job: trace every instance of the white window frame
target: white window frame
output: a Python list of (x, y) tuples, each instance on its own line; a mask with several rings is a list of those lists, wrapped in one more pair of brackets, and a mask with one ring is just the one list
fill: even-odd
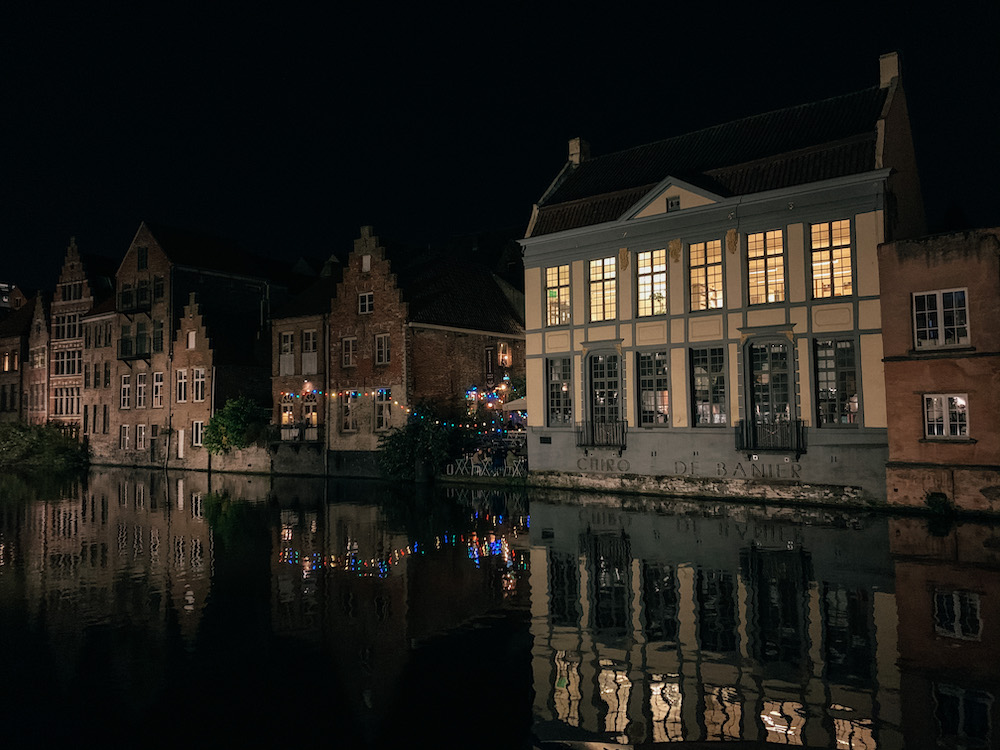
[(969, 436), (969, 406), (967, 393), (924, 393), (923, 398), (923, 406), (924, 438), (930, 440), (967, 440)]
[(382, 431), (390, 429), (391, 425), (391, 408), (392, 404), (391, 389), (387, 387), (375, 389), (374, 396), (374, 429), (377, 431)]
[(164, 376), (164, 372), (153, 372), (152, 397), (152, 408), (163, 408), (163, 396)]
[(121, 376), (120, 405), (120, 409), (131, 409), (131, 374), (125, 374)]
[(342, 339), (342, 367), (347, 368), (352, 368), (357, 366), (357, 337), (346, 337)]
[(613, 321), (617, 316), (617, 260), (615, 256), (595, 259), (589, 260), (589, 301), (590, 321), (594, 322)]
[[(913, 293), (911, 297), (911, 310), (915, 350), (940, 349), (970, 346), (968, 288), (962, 287)], [(926, 306), (918, 312), (918, 300), (933, 300), (933, 310)], [(954, 296), (961, 294), (962, 302), (960, 307), (954, 304)], [(921, 333), (933, 333), (933, 338), (928, 335), (922, 338)], [(928, 321), (929, 316), (933, 316), (933, 322)], [(948, 314), (954, 317), (946, 321)], [(953, 340), (948, 340), (950, 331)], [(944, 306), (950, 302), (949, 308)]]
[(135, 395), (135, 408), (146, 408), (146, 398), (147, 376), (147, 372), (136, 372)]
[(360, 394), (357, 392), (349, 391), (344, 393), (341, 399), (341, 432), (346, 433), (354, 433), (358, 432), (358, 421), (357, 417), (360, 404)]
[(371, 291), (367, 292), (363, 292), (358, 294), (358, 314), (370, 314), (374, 312), (374, 292)]
[(390, 341), (390, 335), (386, 333), (375, 335), (375, 365), (386, 365), (390, 363), (391, 356)]
[(555, 326), (568, 325), (571, 319), (570, 288), (570, 266), (566, 264), (546, 268), (546, 326)]
[(175, 403), (186, 403), (188, 399), (188, 378), (186, 369), (178, 369), (175, 373)]
[(200, 368), (192, 368), (192, 400), (195, 402), (202, 402), (205, 400), (206, 388), (206, 369), (202, 367)]
[(130, 450), (129, 424), (120, 424), (119, 445), (120, 450), (126, 451)]
[[(971, 591), (936, 589), (934, 593), (934, 625), (936, 634), (960, 640), (980, 640), (982, 633), (982, 618), (979, 594)], [(974, 631), (971, 626), (974, 617)]]
[(201, 447), (203, 444), (204, 422), (201, 420), (194, 420), (192, 423), (192, 447)]
[(136, 446), (136, 450), (146, 450), (145, 424), (136, 424), (136, 431), (135, 440)]
[(637, 253), (636, 271), (637, 293), (637, 317), (647, 317), (664, 315), (668, 313), (667, 304), (668, 285), (667, 274), (667, 249), (657, 249)]

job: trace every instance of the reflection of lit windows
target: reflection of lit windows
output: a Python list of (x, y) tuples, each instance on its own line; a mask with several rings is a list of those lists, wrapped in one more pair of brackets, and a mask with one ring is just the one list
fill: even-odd
[(914, 343), (917, 349), (965, 345), (969, 344), (967, 293), (965, 289), (951, 289), (917, 294), (913, 294), (913, 311)]
[(968, 416), (967, 411), (968, 399), (967, 394), (925, 394), (923, 398), (924, 406), (925, 438), (934, 438), (961, 439), (968, 437)]
[(569, 265), (546, 268), (546, 299), (547, 325), (552, 326), (568, 324), (570, 320), (570, 304)]
[(628, 714), (628, 705), (632, 684), (623, 666), (609, 659), (600, 659), (601, 670), (597, 678), (598, 689), (602, 700), (607, 704), (604, 731), (618, 738), (627, 739), (625, 734), (629, 723)]
[(679, 682), (679, 675), (652, 674), (650, 678), (649, 686), (653, 741), (660, 742), (683, 741), (684, 737), (681, 712), (682, 706), (682, 695)]
[(994, 698), (989, 692), (974, 690), (967, 690), (956, 686), (944, 684), (934, 684), (935, 714), (940, 732), (937, 745), (949, 747), (980, 748), (992, 747), (991, 715)]
[(851, 230), (849, 219), (812, 225), (811, 232), (813, 295), (815, 299), (851, 295), (853, 291), (852, 279)]
[(554, 672), (553, 703), (557, 720), (572, 726), (580, 726), (581, 680), (579, 655), (557, 650), (554, 657)]
[(638, 316), (642, 317), (666, 314), (667, 282), (666, 249), (642, 252), (637, 255)]
[(725, 686), (714, 686), (705, 684), (704, 688), (706, 733), (705, 740), (710, 741), (742, 740), (741, 728), (742, 712), (742, 705), (739, 693), (735, 687)]
[(595, 322), (613, 320), (616, 315), (616, 261), (614, 257), (590, 261), (590, 320)]
[(766, 742), (790, 745), (803, 745), (802, 734), (805, 721), (805, 710), (801, 703), (790, 701), (782, 701), (764, 700), (761, 720), (767, 732)]
[(749, 301), (751, 305), (764, 304), (784, 301), (785, 296), (784, 275), (784, 254), (782, 230), (775, 230), (747, 235), (748, 276), (749, 284)]
[(979, 640), (981, 632), (980, 606), (979, 594), (973, 592), (957, 590), (936, 590), (934, 596), (934, 610), (935, 630), (937, 634), (953, 638), (972, 640)]
[(874, 722), (870, 719), (855, 719), (833, 718), (834, 735), (838, 748), (846, 748), (850, 750), (866, 750), (878, 747), (874, 734)]
[(722, 247), (721, 240), (714, 240), (707, 242), (691, 244), (689, 248), (690, 300), (691, 310), (704, 310), (722, 308), (724, 303), (722, 260)]

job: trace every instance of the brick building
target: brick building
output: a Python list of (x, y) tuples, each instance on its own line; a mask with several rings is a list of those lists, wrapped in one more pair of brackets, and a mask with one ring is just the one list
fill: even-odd
[(35, 298), (19, 304), (0, 320), (0, 422), (12, 422), (25, 421), (27, 416), (27, 400), (25, 396), (25, 364), (28, 360), (28, 340), (34, 313)]
[[(268, 331), (269, 304), (274, 287), (269, 266), (223, 239), (142, 222), (118, 269), (115, 310), (111, 333), (114, 340), (113, 361), (109, 352), (94, 352), (89, 358), (89, 366), (101, 365), (100, 390), (93, 381), (85, 403), (102, 412), (107, 400), (105, 367), (110, 368), (110, 413), (97, 430), (92, 421), (90, 436), (93, 459), (98, 462), (206, 468), (210, 460), (202, 444), (203, 431), (214, 411), (234, 396), (247, 395), (262, 404), (269, 403), (270, 337)], [(103, 317), (92, 322), (96, 330), (107, 323)]]
[(881, 302), (886, 381), (890, 392), (887, 491), (889, 503), (922, 507), (935, 492), (964, 509), (1000, 511), (1000, 326), (1000, 228), (991, 228), (889, 243), (879, 248), (879, 269), (883, 292)]
[(117, 353), (113, 331), (116, 319), (114, 294), (95, 306), (80, 319), (84, 330), (83, 364), (84, 372), (84, 387), (81, 395), (83, 415), (82, 424), (84, 437), (92, 449), (96, 449), (97, 454), (105, 457), (109, 456), (109, 446), (117, 445), (117, 436), (111, 437), (111, 415), (116, 413), (118, 392), (112, 385), (113, 375), (117, 375)]
[(484, 248), (411, 248), (382, 243), (369, 227), (362, 227), (330, 303), (329, 332), (328, 443), (335, 473), (374, 473), (373, 458), (380, 434), (403, 424), (411, 411), (425, 405), (441, 414), (456, 414), (467, 409), (466, 394), (498, 388), (506, 378), (523, 376), (524, 360), (523, 321), (520, 292), (489, 269), (490, 251)]
[(28, 334), (28, 358), (23, 376), (23, 385), (26, 402), (26, 421), (31, 424), (45, 424), (49, 418), (49, 344), (50, 338), (48, 313), (51, 303), (51, 296), (40, 293), (33, 300), (32, 317)]

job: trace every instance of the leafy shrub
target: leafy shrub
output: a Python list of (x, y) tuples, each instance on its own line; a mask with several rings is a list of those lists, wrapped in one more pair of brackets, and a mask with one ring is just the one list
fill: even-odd
[(270, 417), (268, 410), (260, 406), (250, 398), (242, 396), (227, 401), (224, 407), (214, 415), (205, 429), (203, 437), (203, 444), (210, 453), (215, 454), (227, 453), (233, 449), (242, 449), (254, 444), (264, 437)]
[(392, 430), (380, 437), (378, 448), (378, 463), (383, 474), (391, 478), (402, 479), (424, 478), (417, 476), (418, 471), (424, 470), (431, 477), (440, 473), (448, 462), (459, 455), (470, 444), (471, 436), (467, 429), (425, 415), (421, 416), (411, 416), (406, 425)]
[(55, 424), (31, 425), (20, 423), (0, 424), (0, 470), (28, 473), (59, 473), (81, 469), (89, 463), (88, 449), (74, 437), (66, 434)]

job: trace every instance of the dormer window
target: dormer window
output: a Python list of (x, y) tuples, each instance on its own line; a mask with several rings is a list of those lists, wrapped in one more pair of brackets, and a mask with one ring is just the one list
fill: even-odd
[(680, 201), (680, 195), (674, 195), (672, 196), (666, 196), (666, 208), (667, 212), (672, 212), (680, 210), (681, 206)]

